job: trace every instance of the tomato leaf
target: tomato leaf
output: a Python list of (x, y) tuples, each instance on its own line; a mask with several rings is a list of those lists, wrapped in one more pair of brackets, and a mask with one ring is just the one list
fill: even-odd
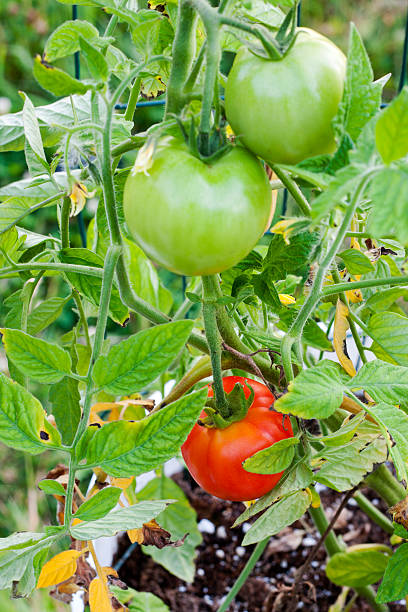
[(311, 499), (309, 492), (301, 490), (289, 495), (278, 501), (269, 508), (258, 518), (245, 535), (242, 544), (247, 545), (253, 544), (278, 533), (285, 527), (290, 525), (301, 517), (306, 511), (310, 505)]
[[(137, 422), (120, 421), (106, 424), (95, 433), (86, 448), (87, 465), (99, 465), (108, 473), (113, 476), (136, 476), (157, 467), (177, 453), (187, 437), (202, 409), (207, 398), (207, 388), (197, 392), (187, 395), (163, 408), (157, 412)], [(167, 444), (162, 444), (164, 436)]]
[(349, 382), (348, 387), (352, 390), (364, 389), (375, 401), (398, 404), (399, 402), (408, 400), (408, 367), (398, 366), (392, 365), (380, 360), (376, 360), (364, 364), (354, 378)]
[(396, 551), (388, 562), (385, 572), (383, 580), (378, 590), (376, 601), (383, 603), (403, 599), (408, 593), (408, 544), (404, 542)]
[(368, 325), (368, 329), (373, 342), (370, 348), (378, 358), (388, 362), (404, 366), (408, 366), (408, 318), (393, 312), (384, 312), (382, 313), (376, 313), (371, 317)]
[(393, 161), (400, 159), (408, 153), (408, 88), (407, 85), (382, 113), (377, 120), (376, 129), (376, 144), (384, 163), (389, 164)]
[(91, 540), (114, 535), (120, 531), (141, 528), (143, 524), (148, 522), (154, 518), (163, 511), (172, 500), (168, 500), (152, 501), (151, 500), (141, 502), (131, 506), (112, 511), (103, 517), (89, 522), (82, 522), (70, 527), (71, 536), (79, 540)]
[(295, 437), (279, 440), (271, 446), (259, 451), (244, 461), (243, 466), (246, 471), (259, 474), (275, 474), (284, 470), (291, 464), (294, 456), (294, 446), (299, 444), (299, 439)]
[(38, 484), (38, 488), (43, 491), (47, 494), (52, 495), (57, 495), (64, 496), (66, 495), (66, 491), (60, 482), (53, 479), (42, 479)]
[[(389, 561), (389, 555), (384, 551), (376, 550), (373, 545), (369, 545), (370, 547), (365, 549), (340, 552), (333, 555), (329, 560), (326, 566), (326, 575), (333, 583), (342, 586), (361, 587), (373, 584), (382, 578)], [(392, 549), (388, 549), (390, 554)]]
[(42, 452), (49, 446), (60, 446), (61, 440), (58, 431), (51, 426), (46, 419), (46, 414), (38, 400), (21, 386), (0, 373), (0, 440), (5, 444), (13, 448), (35, 454)]
[(76, 20), (74, 21), (67, 21), (53, 31), (46, 42), (44, 50), (44, 59), (48, 62), (53, 62), (63, 57), (66, 57), (80, 50), (80, 38), (83, 37), (90, 43), (94, 43), (99, 37), (99, 31), (90, 23), (83, 20)]
[(63, 349), (56, 345), (34, 337), (19, 330), (9, 329), (2, 330), (3, 338), (2, 338), (6, 353), (16, 366), (26, 375), (43, 383), (55, 383), (59, 381), (67, 374), (71, 373), (71, 360), (69, 354)]
[(84, 521), (90, 521), (101, 518), (115, 508), (122, 492), (121, 488), (109, 486), (99, 491), (83, 503), (74, 514), (74, 518)]
[(126, 590), (114, 586), (110, 586), (110, 590), (119, 602), (129, 607), (129, 610), (133, 612), (170, 612), (169, 608), (163, 601), (153, 594), (148, 592), (138, 592), (131, 588), (127, 588)]
[(351, 248), (337, 254), (343, 261), (349, 273), (353, 275), (357, 275), (372, 271), (374, 267), (372, 263), (368, 257), (363, 253), (357, 249)]
[(289, 274), (300, 276), (305, 280), (309, 272), (309, 263), (315, 258), (319, 243), (319, 238), (317, 233), (313, 233), (308, 231), (304, 231), (292, 236), (288, 245), (281, 234), (273, 234), (263, 266), (263, 272), (267, 271), (268, 279), (275, 281), (283, 279)]
[(145, 386), (153, 381), (169, 367), (187, 341), (193, 327), (193, 322), (185, 320), (156, 326), (140, 332), (112, 347), (106, 356), (102, 355), (97, 359), (93, 371), (93, 378), (96, 385), (117, 395), (123, 395), (142, 390)]
[(408, 243), (408, 224), (405, 213), (405, 203), (408, 197), (408, 172), (404, 169), (389, 167), (381, 170), (376, 174), (371, 182), (369, 189), (369, 196), (372, 202), (372, 206), (368, 220), (368, 231), (375, 237), (381, 237), (385, 235), (394, 236), (405, 245)]

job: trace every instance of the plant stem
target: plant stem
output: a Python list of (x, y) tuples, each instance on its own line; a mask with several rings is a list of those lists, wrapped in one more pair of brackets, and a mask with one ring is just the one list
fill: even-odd
[(84, 333), (87, 346), (91, 349), (91, 345), (87, 320), (85, 314), (80, 296), (77, 290), (73, 288), (72, 296), (76, 304)]
[[(370, 586), (355, 588), (355, 591), (369, 603), (373, 611), (378, 612), (387, 612), (389, 609), (387, 605), (379, 604), (375, 601), (375, 592)], [(316, 527), (321, 535), (323, 535), (330, 524), (321, 505), (319, 508), (310, 508), (309, 513)], [(336, 553), (344, 551), (345, 547), (340, 544), (332, 530), (326, 537), (324, 545), (329, 556), (333, 556)]]
[(394, 528), (392, 522), (380, 511), (358, 490), (354, 495), (354, 499), (355, 499), (359, 507), (364, 511), (366, 515), (378, 525), (387, 533), (391, 536), (394, 532)]
[(310, 217), (311, 213), (311, 207), (308, 201), (305, 197), (295, 181), (284, 171), (280, 167), (276, 165), (272, 165), (271, 168), (275, 173), (291, 195), (294, 199), (304, 216)]
[(60, 199), (66, 195), (65, 192), (59, 192), (46, 199), (39, 203), (35, 204), (28, 208), (18, 217), (12, 222), (2, 229), (0, 231), (0, 236), (2, 235), (12, 228), (23, 219), (30, 214)]
[(325, 297), (330, 295), (334, 295), (344, 291), (388, 285), (408, 285), (408, 276), (401, 276), (399, 277), (392, 277), (373, 279), (362, 280), (329, 285), (323, 288), (321, 292), (321, 297)]
[(406, 497), (406, 490), (396, 479), (385, 465), (381, 464), (377, 469), (365, 478), (365, 484), (378, 493), (383, 500), (390, 506), (394, 505)]
[(95, 277), (102, 278), (103, 274), (103, 269), (73, 264), (37, 262), (30, 262), (26, 263), (17, 263), (12, 266), (4, 268), (0, 271), (0, 278), (7, 278), (9, 274), (22, 271), (39, 270), (46, 272), (47, 271), (56, 271), (77, 273)]
[(223, 387), (221, 360), (221, 340), (217, 325), (216, 311), (217, 305), (216, 306), (217, 294), (214, 288), (214, 283), (218, 283), (216, 277), (212, 276), (202, 276), (203, 294), (203, 317), (206, 336), (210, 351), (210, 355), (213, 377), (213, 385), (217, 408), (223, 418), (229, 417), (229, 411)]
[(351, 220), (360, 201), (369, 178), (373, 170), (364, 173), (355, 191), (336, 236), (322, 261), (319, 266), (311, 291), (298, 314), (287, 333), (282, 340), (281, 349), (282, 361), (287, 381), (293, 380), (294, 376), (292, 364), (292, 346), (301, 336), (304, 326), (319, 300), (321, 295), (322, 286), (328, 269), (339, 248), (350, 225)]
[(185, 86), (195, 53), (196, 41), (196, 30), (197, 16), (192, 6), (185, 0), (180, 0), (178, 8), (177, 26), (172, 50), (173, 58), (173, 62), (167, 89), (167, 94), (165, 116), (166, 118), (170, 113), (175, 114), (180, 113), (183, 108), (186, 101), (185, 90)]
[(69, 248), (70, 244), (69, 237), (69, 222), (71, 207), (71, 199), (66, 195), (63, 199), (61, 210), (61, 228), (60, 232), (61, 238), (61, 249)]
[(141, 81), (141, 77), (136, 77), (131, 88), (131, 92), (129, 97), (125, 114), (124, 119), (128, 121), (132, 121), (135, 111), (138, 98), (140, 93)]
[(201, 12), (207, 36), (206, 47), (206, 64), (202, 104), (200, 122), (200, 150), (203, 155), (210, 155), (211, 111), (221, 56), (220, 41), (220, 26), (218, 17), (216, 17), (217, 13), (213, 13)]
[(228, 594), (221, 606), (219, 607), (217, 612), (226, 612), (240, 590), (246, 581), (249, 575), (253, 569), (256, 563), (264, 551), (270, 539), (269, 537), (259, 542), (258, 542), (246, 564)]

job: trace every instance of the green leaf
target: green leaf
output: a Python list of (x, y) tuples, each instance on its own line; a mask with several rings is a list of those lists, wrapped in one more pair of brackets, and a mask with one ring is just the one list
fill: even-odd
[(157, 326), (144, 330), (113, 346), (107, 355), (101, 355), (96, 361), (93, 371), (93, 378), (97, 387), (102, 388), (117, 395), (123, 395), (142, 390), (145, 386), (152, 382), (165, 372), (186, 343), (193, 327), (193, 321), (183, 320)]
[[(326, 334), (314, 319), (309, 318), (304, 327), (302, 337), (304, 342), (317, 350), (333, 352), (333, 347)], [(300, 309), (296, 304), (287, 308), (279, 310), (279, 317), (280, 319), (276, 326), (287, 331), (295, 319)]]
[(382, 113), (379, 117), (376, 126), (376, 144), (384, 163), (389, 164), (393, 161), (398, 160), (408, 154), (408, 88), (406, 85), (401, 92)]
[(63, 443), (68, 445), (72, 443), (81, 417), (80, 395), (78, 387), (78, 381), (70, 377), (65, 377), (50, 388), (49, 398), (52, 408), (52, 413), (55, 419), (57, 427), (61, 434)]
[(380, 603), (384, 603), (403, 599), (408, 593), (408, 543), (403, 543), (396, 551), (388, 562), (385, 572), (383, 580), (378, 590), (376, 601)]
[(112, 511), (102, 518), (89, 522), (86, 521), (70, 527), (70, 532), (73, 538), (83, 541), (93, 540), (102, 537), (114, 536), (119, 531), (142, 528), (143, 524), (150, 521), (164, 511), (167, 506), (173, 500), (161, 500), (159, 501), (144, 501), (131, 506)]
[(363, 253), (357, 249), (350, 248), (338, 254), (338, 255), (343, 261), (349, 273), (353, 275), (357, 275), (364, 274), (373, 270), (374, 266), (368, 257)]
[(306, 511), (310, 505), (311, 501), (310, 494), (306, 491), (301, 490), (287, 496), (275, 503), (258, 518), (245, 535), (242, 544), (245, 545), (253, 544), (278, 533), (284, 528), (299, 519)]
[(408, 318), (392, 312), (375, 313), (370, 319), (368, 326), (369, 333), (373, 340), (373, 343), (370, 348), (379, 359), (392, 363), (404, 366), (408, 366)]
[(350, 380), (348, 387), (352, 390), (364, 389), (377, 402), (395, 403), (396, 404), (408, 399), (408, 367), (392, 365), (380, 360), (376, 360), (364, 364), (355, 377)]
[(89, 44), (99, 38), (99, 32), (91, 23), (81, 20), (67, 21), (52, 32), (45, 45), (43, 57), (46, 62), (53, 62), (60, 58), (69, 56), (80, 50), (80, 37), (85, 38)]
[(408, 299), (408, 289), (401, 287), (393, 287), (389, 289), (382, 290), (376, 293), (369, 297), (365, 304), (365, 308), (368, 308), (374, 312), (383, 312), (389, 310), (392, 305), (400, 298), (403, 298), (406, 302)]
[(263, 270), (268, 272), (268, 281), (275, 281), (283, 279), (289, 274), (300, 276), (305, 279), (309, 272), (309, 264), (314, 258), (319, 242), (319, 237), (317, 233), (313, 233), (308, 231), (304, 231), (292, 236), (288, 245), (281, 234), (273, 234), (264, 263)]
[(367, 228), (368, 232), (375, 237), (394, 236), (404, 245), (408, 243), (408, 223), (405, 212), (405, 203), (408, 198), (408, 172), (400, 169), (390, 167), (383, 169), (376, 173), (372, 180), (368, 190), (372, 205), (368, 219)]
[(170, 612), (170, 610), (166, 604), (159, 598), (153, 594), (148, 592), (138, 592), (131, 588), (122, 589), (110, 585), (110, 590), (118, 601), (127, 607), (130, 612)]
[(277, 500), (307, 487), (311, 484), (314, 478), (313, 473), (309, 467), (304, 461), (300, 461), (286, 471), (275, 487), (269, 492), (257, 500), (242, 513), (234, 523), (234, 527), (246, 521), (263, 510), (268, 507)]
[(392, 405), (382, 402), (370, 407), (369, 411), (376, 421), (384, 427), (389, 433), (391, 437), (395, 442), (404, 461), (408, 461), (408, 415), (400, 409)]
[(62, 484), (57, 481), (53, 479), (42, 479), (38, 484), (38, 488), (43, 491), (47, 494), (52, 495), (57, 495), (64, 496), (66, 495), (66, 491), (62, 485)]
[(296, 378), (288, 385), (288, 393), (279, 398), (275, 403), (276, 410), (285, 414), (292, 414), (306, 419), (317, 418), (326, 418), (332, 414), (341, 404), (345, 387), (345, 376), (343, 371), (339, 364), (326, 360), (324, 360), (316, 366), (300, 372)]
[(342, 586), (359, 587), (367, 586), (375, 583), (381, 579), (386, 569), (389, 557), (386, 553), (373, 549), (371, 545), (370, 548), (336, 553), (329, 560), (326, 566), (326, 575), (334, 584)]
[(71, 360), (69, 354), (63, 349), (56, 345), (34, 337), (19, 330), (9, 329), (2, 330), (3, 338), (2, 338), (6, 353), (16, 366), (26, 375), (42, 383), (55, 383), (61, 380), (65, 374), (71, 373)]
[(48, 446), (60, 446), (61, 440), (58, 431), (50, 425), (46, 419), (46, 414), (39, 401), (21, 386), (0, 373), (0, 441), (13, 448), (36, 454), (44, 451)]
[(146, 9), (140, 9), (137, 13), (133, 13), (129, 21), (131, 29), (132, 37), (136, 50), (142, 58), (147, 59), (154, 55), (161, 54), (167, 49), (171, 48), (174, 32), (169, 20), (159, 12)]
[(47, 63), (38, 55), (37, 55), (34, 61), (33, 74), (40, 85), (46, 90), (56, 96), (68, 96), (74, 94), (83, 94), (92, 87), (70, 76), (69, 74)]
[(326, 446), (341, 446), (348, 443), (352, 439), (356, 433), (359, 426), (364, 420), (366, 415), (364, 411), (351, 418), (348, 418), (346, 423), (343, 425), (336, 431), (325, 436), (320, 437), (319, 441), (323, 442)]
[(189, 503), (187, 498), (180, 487), (172, 479), (159, 477), (152, 480), (137, 494), (138, 500), (159, 499), (171, 498), (177, 501), (166, 508), (163, 513), (157, 516), (157, 521), (160, 526), (172, 534), (172, 539), (180, 539), (189, 534), (181, 547), (168, 546), (161, 549), (153, 546), (143, 546), (143, 551), (152, 557), (155, 562), (159, 563), (175, 576), (189, 583), (194, 582), (196, 549), (202, 541), (202, 537), (197, 525), (196, 512)]
[[(138, 422), (133, 422), (120, 421), (107, 424), (97, 430), (87, 446), (86, 453), (87, 465), (99, 465), (109, 474), (113, 476), (136, 476), (157, 467), (172, 457), (175, 456), (186, 439), (201, 411), (207, 398), (207, 390), (203, 389), (197, 392), (185, 396)], [(162, 444), (165, 439), (167, 444)]]
[[(67, 190), (68, 188), (67, 176), (65, 172), (55, 172), (53, 176), (55, 183), (51, 181), (50, 177), (46, 175), (39, 176), (34, 179), (30, 178), (22, 179), (6, 185), (0, 188), (0, 202), (9, 198), (20, 198), (25, 202), (26, 206), (38, 204), (52, 196)], [(73, 170), (72, 172), (74, 179), (79, 179), (79, 170)], [(49, 205), (55, 205), (55, 202)]]
[(103, 82), (107, 80), (109, 73), (107, 61), (102, 53), (85, 39), (83, 36), (80, 36), (80, 46), (82, 54), (84, 57), (88, 66), (89, 71), (92, 78), (99, 82)]
[[(73, 286), (92, 304), (98, 308), (100, 304), (100, 297), (102, 285), (102, 279), (95, 277), (85, 276), (74, 272), (70, 272), (65, 274)], [(103, 268), (104, 260), (98, 255), (87, 249), (80, 248), (62, 249), (58, 254), (59, 260), (63, 263), (81, 265), (85, 265)], [(113, 284), (109, 309), (109, 316), (116, 322), (123, 325), (129, 317), (128, 309), (122, 304), (117, 286)]]
[(246, 471), (259, 474), (276, 474), (286, 469), (292, 463), (294, 456), (294, 446), (299, 444), (299, 439), (295, 437), (283, 439), (276, 442), (271, 446), (259, 451), (244, 461), (242, 465)]
[(330, 182), (326, 190), (321, 193), (318, 197), (313, 200), (312, 205), (312, 215), (315, 226), (328, 214), (337, 206), (343, 203), (347, 195), (350, 194), (361, 179), (361, 175), (365, 168), (364, 166), (356, 164), (350, 164), (337, 172)]
[(109, 486), (99, 491), (79, 506), (78, 510), (75, 512), (74, 517), (83, 521), (91, 521), (102, 518), (109, 512), (114, 509), (117, 504), (122, 492), (121, 488)]
[(46, 170), (48, 166), (44, 150), (39, 125), (34, 106), (29, 98), (23, 93), (22, 95), (24, 100), (23, 113), (23, 117), (24, 131), (26, 139), (26, 143), (29, 147), (36, 159), (40, 162), (38, 165), (40, 171), (35, 174), (43, 174), (45, 168)]
[(42, 302), (31, 311), (28, 316), (27, 332), (31, 335), (36, 335), (57, 320), (61, 314), (67, 299), (59, 297), (52, 297)]
[(347, 63), (347, 70), (344, 94), (338, 113), (334, 121), (335, 128), (340, 137), (345, 133), (349, 134), (355, 142), (359, 134), (370, 118), (374, 116), (380, 108), (382, 92), (387, 77), (373, 83), (374, 75), (369, 58), (360, 35), (354, 24), (351, 24), (349, 48)]

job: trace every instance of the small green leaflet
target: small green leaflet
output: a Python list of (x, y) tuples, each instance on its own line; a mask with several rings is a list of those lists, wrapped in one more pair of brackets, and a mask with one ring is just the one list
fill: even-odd
[(71, 359), (68, 352), (56, 345), (34, 337), (19, 330), (11, 329), (2, 329), (3, 338), (6, 354), (23, 373), (28, 376), (43, 383), (55, 383), (59, 381), (67, 374), (71, 373)]
[(115, 508), (122, 492), (121, 488), (108, 486), (102, 489), (79, 506), (78, 510), (75, 513), (74, 517), (82, 520), (83, 521), (92, 521), (104, 517), (109, 512)]
[(376, 126), (376, 144), (384, 163), (389, 164), (393, 161), (398, 160), (408, 154), (408, 86), (405, 86), (398, 96), (390, 104), (382, 113), (379, 117)]
[(142, 528), (143, 524), (150, 521), (164, 511), (168, 504), (173, 502), (173, 500), (162, 500), (158, 501), (144, 501), (131, 506), (112, 511), (102, 518), (88, 522), (83, 522), (71, 527), (70, 532), (75, 539), (86, 541), (114, 535), (119, 531)]
[(80, 50), (80, 37), (86, 38), (87, 41), (92, 44), (99, 38), (99, 32), (91, 23), (81, 20), (67, 21), (53, 31), (46, 42), (43, 55), (46, 62), (53, 62), (63, 57), (66, 57)]
[(36, 454), (44, 451), (48, 447), (59, 447), (61, 443), (60, 433), (48, 423), (45, 412), (37, 399), (17, 383), (0, 373), (0, 441), (13, 448)]
[(408, 543), (404, 543), (398, 548), (389, 561), (385, 571), (384, 577), (378, 591), (376, 601), (382, 603), (403, 599), (408, 593)]
[(153, 594), (148, 592), (139, 592), (131, 588), (123, 589), (110, 585), (110, 590), (118, 601), (126, 606), (129, 612), (170, 612), (170, 610), (166, 604), (159, 598)]
[(246, 471), (259, 474), (275, 474), (284, 470), (291, 464), (294, 457), (294, 446), (299, 444), (299, 439), (295, 437), (284, 439), (275, 442), (273, 445), (258, 452), (244, 461), (243, 466)]
[(364, 549), (362, 545), (359, 550), (351, 550), (334, 554), (329, 560), (326, 567), (326, 575), (333, 583), (342, 586), (361, 587), (373, 584), (379, 581), (382, 577), (389, 561), (390, 548), (379, 545), (368, 545)]
[(38, 484), (38, 488), (43, 491), (47, 494), (52, 495), (59, 495), (64, 496), (66, 495), (66, 491), (62, 485), (62, 484), (55, 480), (51, 479), (42, 479)]
[(338, 255), (343, 261), (349, 273), (353, 275), (358, 275), (367, 273), (374, 270), (374, 267), (369, 258), (363, 253), (357, 249), (350, 248), (338, 254)]
[(112, 347), (107, 355), (103, 355), (98, 358), (93, 369), (93, 378), (96, 386), (117, 395), (123, 395), (140, 391), (165, 371), (176, 357), (187, 341), (193, 327), (193, 322), (185, 320), (156, 326), (140, 332)]
[(369, 333), (373, 340), (373, 343), (370, 348), (378, 358), (388, 362), (402, 366), (408, 366), (408, 318), (399, 314), (392, 312), (383, 312), (381, 313), (375, 313), (370, 319), (368, 325)]

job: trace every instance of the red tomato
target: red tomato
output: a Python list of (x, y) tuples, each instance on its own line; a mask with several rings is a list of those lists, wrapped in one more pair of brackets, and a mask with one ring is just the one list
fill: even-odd
[[(271, 410), (275, 398), (269, 389), (262, 383), (243, 377), (230, 376), (223, 379), (224, 390), (229, 393), (236, 383), (242, 383), (246, 397), (250, 397), (250, 389), (247, 384), (253, 388), (255, 395), (252, 403), (245, 418), (223, 429), (211, 428), (196, 424), (181, 449), (183, 457), (192, 476), (201, 487), (213, 495), (223, 499), (235, 501), (245, 501), (257, 498), (267, 493), (277, 484), (283, 473), (268, 475), (261, 475), (248, 472), (242, 467), (243, 461), (257, 452), (284, 438), (294, 437), (289, 417), (275, 411)], [(213, 390), (209, 386), (209, 397), (213, 397)], [(200, 417), (206, 416), (204, 411)]]

